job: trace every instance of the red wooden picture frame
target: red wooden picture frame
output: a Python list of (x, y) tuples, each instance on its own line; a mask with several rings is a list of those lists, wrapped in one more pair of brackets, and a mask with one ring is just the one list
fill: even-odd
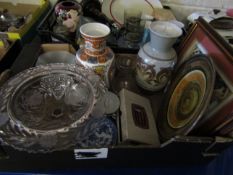
[[(233, 49), (204, 19), (200, 18), (196, 22), (190, 29), (189, 32), (177, 48), (178, 60), (177, 66), (181, 65), (185, 61), (193, 55), (198, 54), (204, 54), (209, 56), (213, 62), (214, 66), (216, 70), (216, 78), (214, 90), (211, 101), (204, 115), (198, 124), (196, 130), (198, 134), (217, 135), (215, 134), (229, 135), (233, 130)], [(227, 129), (223, 127), (228, 127), (227, 132), (222, 132), (220, 131)], [(228, 126), (232, 124), (232, 127)]]

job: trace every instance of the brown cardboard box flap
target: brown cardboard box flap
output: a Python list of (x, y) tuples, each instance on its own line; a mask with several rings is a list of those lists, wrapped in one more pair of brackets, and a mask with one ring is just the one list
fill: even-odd
[(72, 45), (68, 44), (54, 44), (48, 43), (46, 44), (42, 44), (41, 47), (41, 53), (52, 51), (67, 51), (75, 55), (76, 54), (76, 50), (74, 49)]

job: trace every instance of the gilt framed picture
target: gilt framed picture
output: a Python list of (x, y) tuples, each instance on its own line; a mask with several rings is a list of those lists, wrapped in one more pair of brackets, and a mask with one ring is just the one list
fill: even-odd
[(189, 29), (189, 33), (185, 37), (180, 44), (177, 49), (178, 59), (177, 66), (179, 66), (194, 55), (199, 54), (204, 54), (211, 58), (214, 65), (216, 71), (216, 75), (213, 93), (209, 104), (202, 118), (197, 125), (193, 133), (208, 135), (212, 135), (221, 134), (221, 130), (228, 126), (232, 123), (232, 128), (228, 129), (228, 133), (223, 133), (226, 135), (232, 131), (233, 131), (233, 115), (231, 115), (233, 112), (233, 49), (203, 18), (199, 18), (193, 26)]

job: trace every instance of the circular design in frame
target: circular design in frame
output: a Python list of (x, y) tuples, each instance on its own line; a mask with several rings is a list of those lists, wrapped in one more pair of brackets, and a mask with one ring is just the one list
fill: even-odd
[(215, 79), (215, 70), (212, 62), (210, 58), (204, 55), (195, 55), (185, 62), (175, 70), (175, 73), (170, 84), (166, 90), (165, 95), (157, 120), (158, 129), (160, 134), (161, 140), (164, 141), (169, 139), (177, 135), (187, 135), (194, 127), (198, 121), (202, 116), (210, 101), (213, 90)]

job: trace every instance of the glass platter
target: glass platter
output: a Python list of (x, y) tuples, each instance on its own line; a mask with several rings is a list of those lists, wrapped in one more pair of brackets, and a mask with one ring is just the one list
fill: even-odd
[(49, 64), (45, 66), (39, 66), (26, 70), (12, 78), (0, 88), (0, 139), (2, 143), (12, 146), (17, 149), (26, 151), (32, 153), (42, 152), (44, 153), (68, 148), (76, 144), (79, 140), (79, 133), (85, 126), (86, 121), (90, 118), (90, 115), (97, 101), (106, 91), (105, 85), (100, 78), (91, 71), (76, 65), (58, 64)]

